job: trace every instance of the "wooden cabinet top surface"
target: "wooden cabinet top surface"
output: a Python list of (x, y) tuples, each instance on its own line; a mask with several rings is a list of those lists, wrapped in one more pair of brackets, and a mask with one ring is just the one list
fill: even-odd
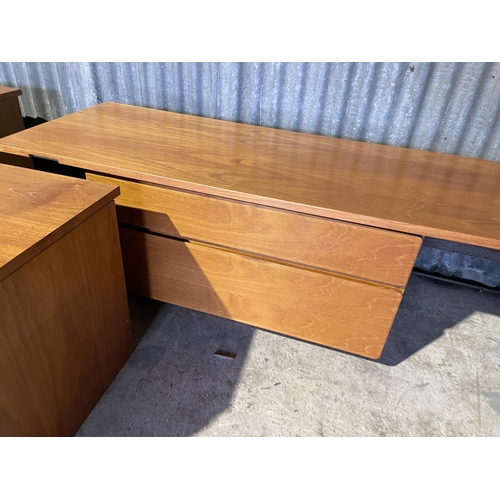
[(22, 93), (21, 89), (13, 88), (2, 86), (0, 86), (0, 101), (4, 99), (15, 97), (16, 97), (22, 94)]
[(0, 164), (0, 282), (21, 266), (96, 212), (119, 194), (119, 188), (84, 180), (77, 179)]
[(416, 234), (500, 249), (500, 163), (484, 160), (360, 142), (204, 118), (114, 103), (104, 103), (93, 107), (0, 139), (0, 151), (28, 156), (33, 155), (54, 159), (61, 163), (111, 175), (325, 217)]

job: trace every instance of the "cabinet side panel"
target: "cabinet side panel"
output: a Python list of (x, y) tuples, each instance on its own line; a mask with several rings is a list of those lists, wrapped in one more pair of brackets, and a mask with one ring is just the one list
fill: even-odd
[(106, 206), (0, 283), (0, 436), (73, 436), (125, 362), (130, 352), (131, 341), (129, 316), (114, 203)]
[(24, 123), (19, 104), (18, 97), (14, 95), (14, 97), (2, 100), (0, 100), (0, 137), (3, 137), (24, 130)]

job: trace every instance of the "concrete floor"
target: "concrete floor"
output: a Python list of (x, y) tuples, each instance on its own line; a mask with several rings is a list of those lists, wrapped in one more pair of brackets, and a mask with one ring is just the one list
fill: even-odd
[[(489, 292), (413, 274), (381, 359), (376, 362), (186, 309), (134, 296), (130, 297), (131, 316), (137, 347), (128, 362), (78, 432), (77, 436), (500, 436), (500, 293)], [(234, 360), (213, 356), (218, 348), (238, 354)]]

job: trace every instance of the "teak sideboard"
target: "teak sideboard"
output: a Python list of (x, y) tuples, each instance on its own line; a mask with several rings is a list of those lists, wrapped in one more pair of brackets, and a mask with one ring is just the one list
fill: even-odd
[(115, 103), (105, 103), (1, 139), (0, 151), (18, 155), (42, 157), (84, 170), (88, 180), (121, 187), (117, 203), (123, 259), (128, 290), (148, 297), (210, 313), (371, 358), (380, 357), (424, 236), (434, 237), (500, 249), (500, 164), (483, 160), (352, 141), (191, 116)]

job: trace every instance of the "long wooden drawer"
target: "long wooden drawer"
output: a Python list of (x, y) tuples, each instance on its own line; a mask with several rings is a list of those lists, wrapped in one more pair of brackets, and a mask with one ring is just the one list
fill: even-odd
[(244, 203), (217, 198), (87, 173), (87, 179), (120, 186), (121, 194), (117, 199), (119, 221), (146, 228), (151, 231), (171, 236), (211, 243), (352, 276), (388, 284), (401, 288), (405, 287), (421, 244), (421, 237), (373, 228)]
[(264, 260), (202, 244), (184, 242), (127, 228), (120, 228), (121, 242), (128, 291), (163, 301), (209, 313), (372, 358), (379, 358), (403, 295), (393, 289), (343, 278), (327, 273)]

